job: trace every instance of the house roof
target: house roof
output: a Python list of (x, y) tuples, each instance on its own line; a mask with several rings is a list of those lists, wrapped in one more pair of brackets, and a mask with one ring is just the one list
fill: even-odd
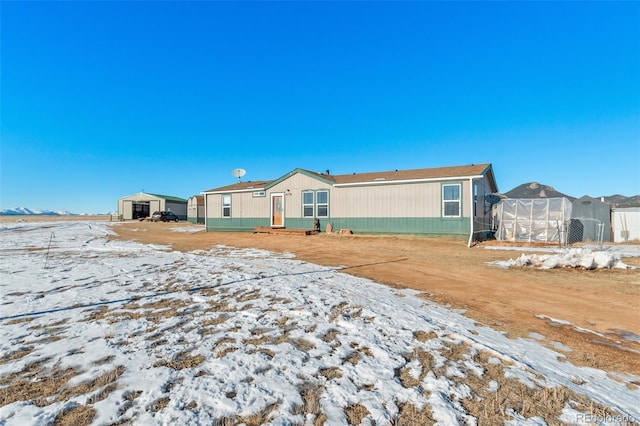
[(155, 197), (164, 199), (168, 201), (188, 202), (188, 200), (184, 199), (179, 197), (171, 196), (156, 194), (147, 193), (147, 195), (155, 196)]
[(143, 200), (147, 200), (150, 198), (160, 198), (169, 201), (183, 202), (185, 203), (189, 202), (187, 200), (179, 197), (164, 195), (148, 193), (143, 192), (139, 192), (139, 193), (124, 197), (121, 197), (120, 200), (126, 199)]
[(254, 189), (259, 190), (267, 189), (297, 173), (301, 173), (332, 185), (341, 186), (364, 184), (380, 184), (404, 181), (448, 179), (455, 178), (466, 178), (474, 176), (488, 175), (495, 192), (497, 188), (490, 163), (459, 166), (403, 170), (398, 170), (379, 172), (355, 173), (351, 174), (335, 175), (320, 173), (298, 168), (275, 180), (269, 181), (242, 182), (222, 187), (211, 189), (203, 192), (207, 193), (214, 192), (230, 192)]
[(267, 185), (274, 181), (248, 181), (246, 182), (241, 182), (234, 184), (216, 188), (210, 189), (202, 192), (204, 193), (215, 192), (243, 191), (248, 190), (263, 190)]
[(194, 195), (189, 199), (194, 198), (197, 204), (198, 205), (204, 205), (204, 196), (202, 195)]
[(397, 170), (381, 172), (356, 173), (345, 175), (337, 175), (333, 177), (336, 184), (349, 184), (397, 181), (413, 180), (434, 179), (464, 177), (477, 176), (485, 174), (491, 167), (490, 163), (473, 165), (432, 168), (405, 170)]

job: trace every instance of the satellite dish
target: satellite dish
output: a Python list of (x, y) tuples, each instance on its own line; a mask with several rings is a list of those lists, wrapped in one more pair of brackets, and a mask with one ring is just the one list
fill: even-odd
[(232, 170), (231, 174), (237, 178), (238, 178), (239, 182), (240, 182), (242, 177), (246, 174), (246, 170), (239, 168), (237, 169)]
[(501, 201), (501, 197), (496, 194), (486, 194), (484, 198), (485, 198), (485, 200), (488, 204), (492, 205), (496, 204)]

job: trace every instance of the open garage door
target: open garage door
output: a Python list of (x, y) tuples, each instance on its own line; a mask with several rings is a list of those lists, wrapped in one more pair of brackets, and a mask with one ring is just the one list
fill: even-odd
[(150, 202), (134, 202), (132, 206), (132, 219), (140, 219), (148, 217), (151, 215), (150, 210)]

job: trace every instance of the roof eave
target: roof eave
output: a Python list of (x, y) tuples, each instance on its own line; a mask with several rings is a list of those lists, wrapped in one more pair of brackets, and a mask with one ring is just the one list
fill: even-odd
[(394, 180), (384, 180), (368, 181), (345, 183), (335, 183), (334, 186), (339, 187), (364, 186), (381, 185), (397, 184), (416, 183), (431, 182), (446, 181), (456, 181), (472, 179), (483, 178), (485, 175), (462, 175), (460, 176), (445, 177), (423, 178), (410, 179)]

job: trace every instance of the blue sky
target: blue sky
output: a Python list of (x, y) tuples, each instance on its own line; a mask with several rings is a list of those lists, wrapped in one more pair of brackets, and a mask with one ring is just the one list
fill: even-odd
[(483, 163), (492, 163), (501, 192), (534, 180), (573, 196), (640, 195), (640, 2), (17, 2), (0, 2), (1, 36), (1, 166), (0, 208), (65, 209), (79, 214), (117, 211), (117, 198), (143, 191), (187, 198), (204, 190), (233, 183), (232, 168), (246, 168), (245, 181), (274, 179), (297, 167), (336, 174)]

